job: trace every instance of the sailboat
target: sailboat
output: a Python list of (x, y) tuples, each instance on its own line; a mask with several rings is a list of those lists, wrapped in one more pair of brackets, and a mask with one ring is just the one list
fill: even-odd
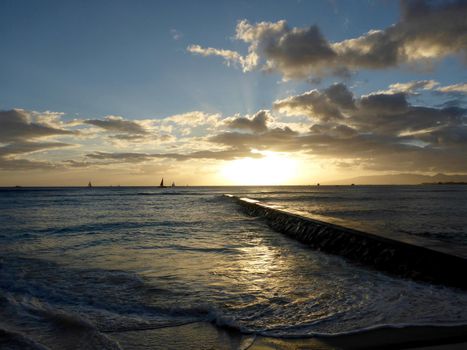
[(90, 182), (89, 180), (88, 187), (88, 188), (92, 188), (91, 180)]
[(164, 180), (162, 177), (162, 179), (159, 186), (160, 188), (164, 188), (167, 186), (164, 186)]
[(175, 187), (175, 182), (172, 182), (172, 183), (171, 187)]

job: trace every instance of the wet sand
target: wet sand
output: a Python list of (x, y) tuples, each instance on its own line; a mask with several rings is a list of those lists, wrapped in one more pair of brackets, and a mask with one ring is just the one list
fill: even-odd
[(181, 326), (162, 328), (153, 330), (135, 331), (107, 334), (112, 338), (118, 341), (124, 349), (145, 349), (149, 347), (155, 349), (196, 349), (205, 350), (209, 349), (230, 350), (238, 349), (245, 350), (290, 350), (301, 349), (320, 350), (343, 349), (416, 349), (439, 350), (455, 350), (467, 348), (467, 326), (445, 327), (414, 327), (377, 329), (355, 334), (327, 337), (321, 337), (298, 339), (288, 339), (274, 338), (242, 334), (238, 331), (226, 328), (219, 328), (209, 323), (200, 322)]

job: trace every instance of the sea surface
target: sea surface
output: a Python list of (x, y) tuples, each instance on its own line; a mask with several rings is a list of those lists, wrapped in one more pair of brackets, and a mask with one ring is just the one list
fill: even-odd
[(218, 327), (228, 327), (247, 334), (281, 337), (307, 337), (317, 335), (335, 335), (388, 326), (401, 327), (411, 325), (452, 325), (467, 324), (467, 293), (461, 290), (403, 279), (359, 266), (339, 257), (315, 251), (279, 233), (272, 231), (262, 219), (246, 216), (234, 201), (221, 195), (228, 193), (248, 197), (324, 218), (337, 219), (371, 230), (436, 240), (445, 245), (467, 248), (467, 186), (436, 185), (428, 186), (213, 187), (143, 188), (25, 188), (0, 190), (0, 336), (6, 334), (35, 349), (63, 349), (72, 335), (86, 334), (87, 343), (81, 348), (121, 349), (117, 335), (125, 332), (169, 327), (196, 322), (210, 322)]

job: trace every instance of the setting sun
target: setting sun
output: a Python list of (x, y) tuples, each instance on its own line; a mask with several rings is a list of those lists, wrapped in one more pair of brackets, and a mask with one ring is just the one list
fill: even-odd
[(290, 157), (284, 154), (272, 152), (258, 152), (265, 156), (262, 158), (245, 158), (232, 161), (222, 168), (221, 173), (224, 178), (232, 184), (239, 185), (279, 185), (288, 184), (296, 175), (297, 165), (297, 161)]

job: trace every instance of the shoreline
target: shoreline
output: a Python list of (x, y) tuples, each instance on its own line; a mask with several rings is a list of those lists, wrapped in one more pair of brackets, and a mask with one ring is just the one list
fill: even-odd
[(413, 349), (454, 350), (467, 348), (467, 325), (459, 326), (410, 326), (399, 328), (389, 327), (363, 331), (344, 335), (328, 336), (320, 336), (305, 338), (278, 338), (249, 334), (243, 334), (239, 331), (231, 328), (219, 327), (207, 322), (198, 322), (184, 325), (150, 330), (124, 332), (108, 334), (119, 342), (123, 348), (137, 349), (149, 346), (153, 349), (211, 349), (228, 350), (232, 349), (251, 350), (287, 350), (300, 349), (321, 350), (342, 349), (346, 350), (369, 349)]

